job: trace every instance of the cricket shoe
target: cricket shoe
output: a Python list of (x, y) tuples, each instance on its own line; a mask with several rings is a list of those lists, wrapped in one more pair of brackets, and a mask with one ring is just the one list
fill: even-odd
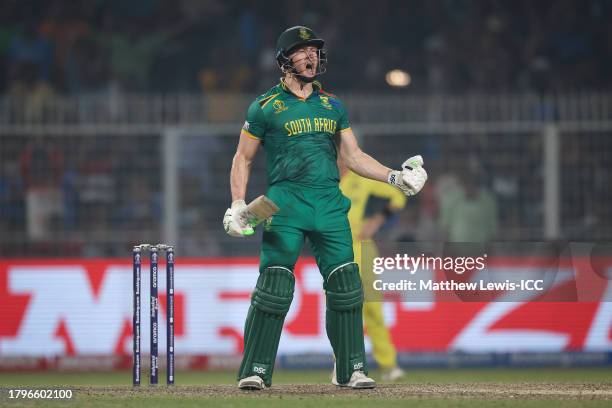
[(394, 367), (392, 368), (384, 371), (382, 375), (382, 380), (386, 382), (393, 382), (405, 377), (406, 373), (405, 371), (398, 367)]
[(336, 366), (334, 363), (334, 369), (332, 377), (332, 384), (341, 387), (347, 387), (357, 389), (364, 389), (375, 388), (376, 382), (372, 379), (366, 376), (363, 371), (354, 371), (351, 376), (348, 383), (344, 384), (339, 384), (337, 380), (336, 373)]
[(246, 390), (262, 390), (266, 388), (266, 387), (262, 378), (258, 376), (254, 375), (241, 379), (238, 384), (239, 389)]

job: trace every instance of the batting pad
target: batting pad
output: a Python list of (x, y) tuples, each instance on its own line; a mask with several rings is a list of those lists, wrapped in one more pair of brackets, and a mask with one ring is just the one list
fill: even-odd
[(353, 371), (360, 370), (367, 374), (367, 368), (365, 355), (363, 325), (362, 317), (363, 295), (362, 285), (357, 264), (351, 263), (340, 266), (332, 271), (328, 277), (326, 285), (326, 298), (327, 302), (326, 321), (327, 334), (332, 346), (336, 360), (336, 373), (338, 383), (343, 384), (348, 383)]
[(254, 291), (251, 298), (251, 305), (246, 319), (244, 335), (245, 340), (244, 353), (238, 376), (238, 380), (254, 375), (258, 375), (263, 379), (266, 386), (271, 386), (273, 370), (281, 333), (285, 317), (290, 307), (294, 292), (295, 280), (293, 273), (289, 269), (282, 267), (268, 267), (260, 274)]

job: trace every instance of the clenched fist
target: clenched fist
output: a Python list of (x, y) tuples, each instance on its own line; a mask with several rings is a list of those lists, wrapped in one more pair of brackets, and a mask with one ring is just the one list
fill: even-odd
[(400, 189), (405, 195), (410, 196), (416, 195), (423, 187), (427, 179), (427, 173), (423, 167), (423, 160), (422, 156), (418, 155), (410, 158), (402, 164), (402, 171), (394, 170), (388, 173), (388, 183)]

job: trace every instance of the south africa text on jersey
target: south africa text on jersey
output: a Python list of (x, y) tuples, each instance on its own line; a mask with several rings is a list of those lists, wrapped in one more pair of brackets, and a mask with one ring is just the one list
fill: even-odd
[(312, 132), (324, 132), (332, 134), (336, 134), (337, 124), (335, 120), (327, 118), (318, 118), (302, 118), (285, 122), (284, 126), (287, 131), (287, 136), (292, 136)]

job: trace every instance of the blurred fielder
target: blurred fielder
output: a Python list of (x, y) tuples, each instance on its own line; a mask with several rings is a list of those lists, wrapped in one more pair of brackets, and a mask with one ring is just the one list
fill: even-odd
[[(406, 196), (399, 190), (387, 184), (364, 178), (352, 172), (340, 160), (339, 165), (341, 178), (340, 189), (345, 196), (350, 199), (352, 204), (348, 216), (352, 233), (355, 262), (358, 264), (365, 290), (372, 290), (373, 277), (372, 266), (372, 259), (378, 256), (378, 250), (372, 238), (392, 214), (404, 208), (406, 203)], [(382, 379), (386, 381), (393, 381), (397, 380), (405, 375), (404, 371), (397, 366), (397, 354), (384, 320), (382, 302), (377, 300), (371, 292), (366, 292), (371, 296), (367, 296), (368, 302), (364, 302), (363, 309), (364, 325), (372, 343), (372, 353), (375, 361), (383, 372)], [(370, 203), (377, 199), (385, 201), (385, 206), (369, 212)], [(362, 251), (362, 246), (367, 246), (368, 251)]]
[(362, 316), (363, 292), (358, 267), (354, 261), (351, 232), (347, 216), (351, 203), (339, 190), (338, 153), (350, 170), (364, 177), (394, 185), (407, 195), (419, 193), (428, 176), (416, 158), (408, 159), (401, 170), (393, 170), (381, 164), (360, 149), (352, 132), (344, 105), (336, 96), (323, 91), (316, 77), (324, 72), (327, 62), (324, 42), (309, 28), (298, 26), (283, 31), (277, 42), (276, 60), (283, 74), (280, 83), (255, 100), (249, 107), (232, 166), (230, 178), (232, 202), (223, 219), (226, 232), (231, 236), (242, 237), (253, 233), (253, 226), (240, 216), (246, 205), (244, 201), (252, 162), (261, 144), (266, 152), (268, 184), (267, 195), (281, 210), (265, 223), (260, 258), (260, 272), (246, 320), (244, 355), (238, 375), (240, 389), (258, 389), (271, 386), (275, 359), (283, 324), (293, 297), (295, 280), (293, 270), (305, 239), (309, 240), (323, 279), (326, 298), (326, 331), (336, 357), (332, 384), (356, 388), (372, 388), (376, 383), (369, 377), (364, 349)]

